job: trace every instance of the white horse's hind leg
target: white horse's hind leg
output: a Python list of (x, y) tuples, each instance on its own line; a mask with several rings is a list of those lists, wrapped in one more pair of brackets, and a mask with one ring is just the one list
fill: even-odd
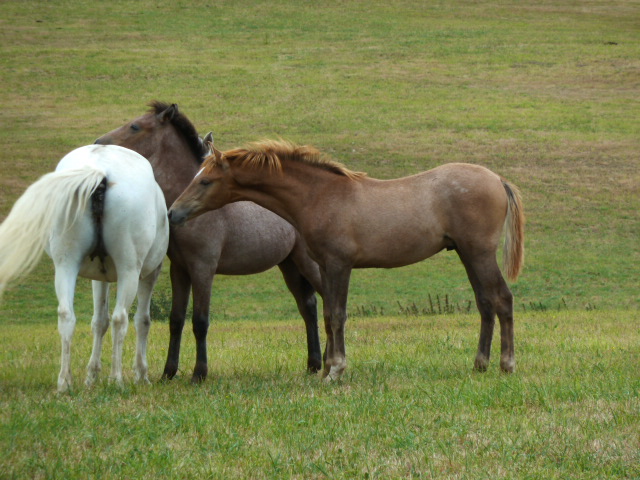
[(61, 367), (58, 379), (57, 388), (60, 393), (68, 391), (72, 384), (72, 378), (70, 361), (71, 347), (71, 342), (75, 327), (76, 319), (73, 307), (73, 303), (75, 288), (77, 277), (77, 272), (70, 269), (56, 266), (55, 279), (55, 289), (59, 304), (58, 309), (58, 328), (61, 338)]
[(128, 313), (135, 297), (138, 281), (138, 272), (134, 270), (127, 270), (123, 272), (118, 271), (118, 276), (116, 302), (112, 317), (112, 324), (113, 346), (112, 360), (111, 379), (119, 384), (123, 384), (122, 363), (122, 358), (124, 339), (126, 335), (128, 327)]
[(87, 367), (87, 375), (85, 383), (88, 386), (93, 385), (97, 379), (101, 370), (101, 356), (104, 336), (109, 326), (109, 283), (106, 282), (92, 281), (94, 311), (92, 320), (93, 346), (91, 357)]
[(151, 324), (150, 311), (151, 295), (161, 269), (160, 265), (157, 269), (146, 277), (140, 280), (138, 288), (138, 302), (137, 311), (134, 320), (137, 336), (137, 341), (136, 354), (134, 364), (134, 370), (136, 373), (136, 382), (141, 383), (149, 383), (148, 375), (147, 348), (148, 335)]

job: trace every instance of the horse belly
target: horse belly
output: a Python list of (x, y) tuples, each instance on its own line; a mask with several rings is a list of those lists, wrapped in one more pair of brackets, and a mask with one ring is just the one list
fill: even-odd
[(239, 207), (224, 213), (229, 213), (226, 223), (226, 231), (216, 273), (231, 275), (241, 275), (259, 273), (267, 270), (281, 263), (291, 252), (295, 243), (295, 230), (289, 223), (273, 213), (252, 203), (244, 202), (228, 205)]
[(421, 261), (434, 255), (440, 251), (445, 247), (443, 242), (431, 242), (427, 241), (417, 242), (403, 242), (401, 238), (396, 237), (393, 242), (387, 242), (383, 245), (360, 252), (356, 259), (354, 268), (395, 268), (413, 264)]
[(217, 273), (229, 275), (242, 275), (258, 273), (265, 271), (279, 264), (288, 256), (292, 249), (292, 245), (288, 241), (282, 242), (269, 236), (265, 237), (264, 236), (247, 238), (233, 243), (223, 249), (216, 272)]
[(390, 203), (388, 208), (381, 207), (377, 209), (375, 217), (359, 223), (354, 237), (357, 245), (356, 268), (393, 268), (413, 264), (432, 256), (445, 247), (445, 233), (443, 227), (435, 216), (422, 214), (425, 209), (411, 209), (406, 206), (400, 206), (396, 208)]

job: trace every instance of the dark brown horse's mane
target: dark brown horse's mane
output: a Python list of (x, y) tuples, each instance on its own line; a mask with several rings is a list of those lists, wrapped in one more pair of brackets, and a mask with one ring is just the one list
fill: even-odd
[[(170, 119), (171, 123), (183, 137), (191, 150), (198, 160), (199, 163), (202, 163), (207, 152), (205, 145), (201, 142), (197, 131), (195, 127), (187, 117), (178, 111), (176, 106), (176, 114)], [(150, 109), (150, 113), (155, 113), (156, 115), (166, 110), (171, 105), (158, 101), (152, 101), (149, 105)]]
[(313, 166), (353, 179), (365, 176), (364, 172), (354, 172), (343, 165), (328, 158), (313, 146), (300, 146), (285, 140), (264, 140), (253, 142), (242, 148), (238, 148), (224, 152), (224, 156), (231, 162), (238, 161), (242, 165), (253, 167), (266, 167), (271, 170), (282, 171), (282, 161), (291, 161), (304, 163)]

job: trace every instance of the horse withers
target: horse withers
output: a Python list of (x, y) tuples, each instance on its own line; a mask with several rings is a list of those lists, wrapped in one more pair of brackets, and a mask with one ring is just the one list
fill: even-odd
[(316, 148), (279, 141), (265, 141), (225, 152), (214, 151), (185, 190), (171, 206), (169, 213), (171, 223), (177, 225), (206, 212), (240, 200), (254, 201), (290, 222), (303, 236), (312, 257), (320, 266), (324, 296), (324, 316), (327, 341), (324, 375), (329, 380), (339, 378), (346, 367), (344, 335), (348, 288), (352, 269), (376, 267), (390, 268), (411, 264), (427, 258), (444, 249), (455, 250), (463, 263), (474, 291), (481, 318), (480, 338), (474, 366), (483, 372), (488, 366), (496, 313), (500, 322), (501, 340), (501, 369), (507, 373), (515, 370), (513, 298), (497, 264), (496, 255), (503, 228), (506, 224), (504, 251), (505, 267), (509, 279), (515, 280), (521, 271), (524, 257), (524, 215), (520, 195), (515, 187), (500, 176), (481, 166), (458, 163), (446, 164), (428, 171), (393, 180), (378, 180), (350, 170), (338, 163), (324, 158)]
[(0, 292), (11, 281), (33, 269), (45, 250), (52, 259), (55, 267), (55, 289), (58, 300), (58, 327), (62, 343), (61, 366), (57, 384), (58, 391), (63, 392), (73, 386), (70, 362), (71, 341), (76, 322), (73, 303), (77, 276), (93, 280), (94, 311), (92, 320), (93, 348), (87, 371), (86, 384), (90, 386), (97, 380), (101, 367), (102, 342), (109, 325), (108, 300), (109, 283), (117, 282), (116, 304), (111, 318), (113, 337), (113, 355), (111, 378), (119, 384), (123, 383), (122, 364), (122, 348), (128, 325), (128, 312), (137, 293), (138, 305), (134, 321), (137, 333), (137, 344), (134, 368), (137, 382), (148, 382), (148, 367), (146, 357), (147, 339), (150, 326), (150, 306), (151, 296), (168, 246), (169, 230), (164, 199), (147, 160), (136, 152), (117, 146), (88, 145), (77, 149), (64, 156), (54, 171), (45, 175), (29, 187), (17, 201), (0, 228)]

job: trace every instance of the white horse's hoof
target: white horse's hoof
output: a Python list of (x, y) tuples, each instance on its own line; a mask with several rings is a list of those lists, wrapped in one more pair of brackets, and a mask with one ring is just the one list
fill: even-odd
[(110, 384), (111, 384), (119, 388), (123, 388), (124, 386), (124, 382), (122, 378), (110, 377), (109, 380)]
[(87, 375), (85, 380), (85, 384), (87, 387), (91, 387), (95, 384), (99, 377), (100, 368), (95, 369), (93, 368), (89, 368), (87, 372)]
[(66, 379), (62, 381), (58, 380), (57, 392), (58, 394), (62, 394), (67, 393), (70, 391), (71, 387), (71, 381), (67, 379)]

